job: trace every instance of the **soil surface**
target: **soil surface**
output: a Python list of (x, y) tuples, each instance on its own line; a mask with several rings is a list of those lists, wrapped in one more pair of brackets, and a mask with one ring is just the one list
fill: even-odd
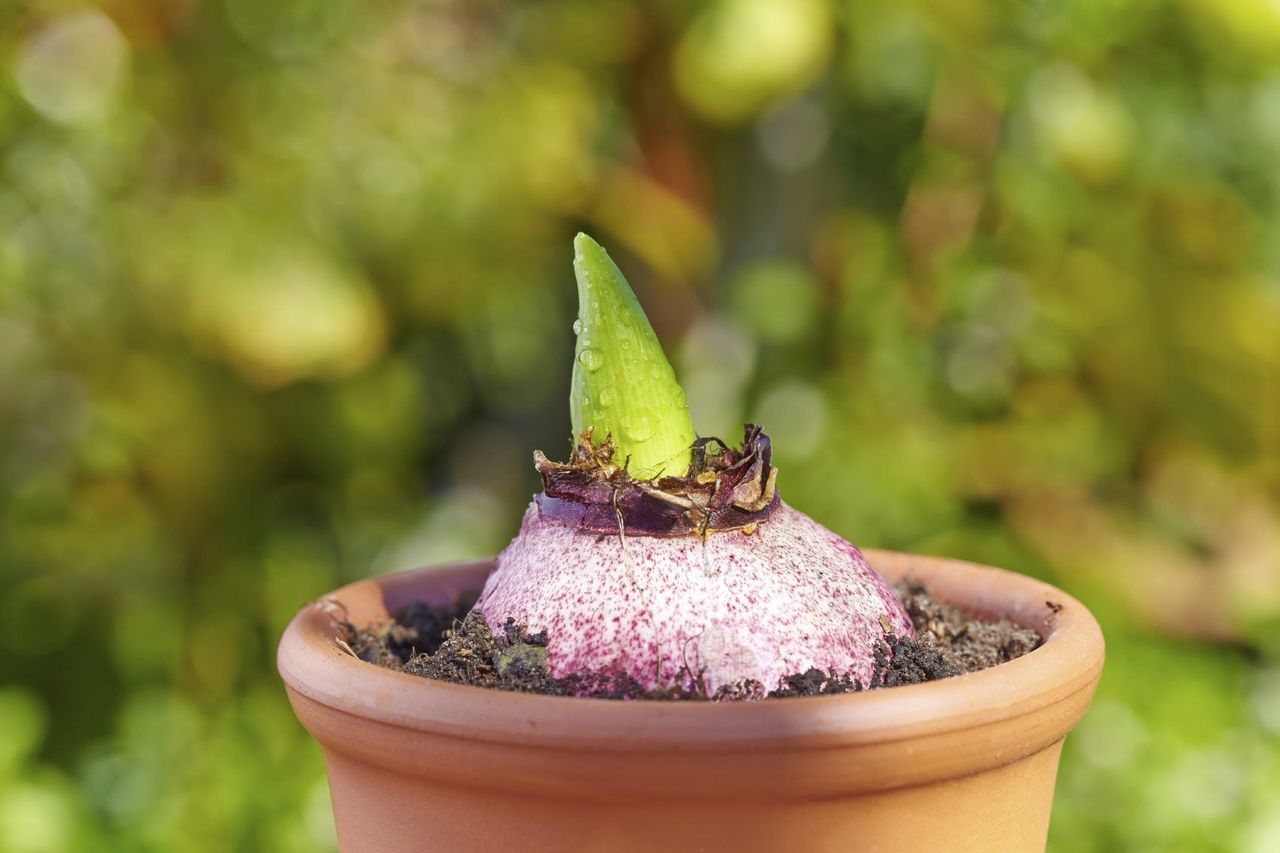
[(932, 597), (923, 585), (907, 581), (896, 586), (918, 635), (913, 639), (886, 634), (877, 650), (875, 669), (870, 684), (862, 684), (848, 675), (814, 669), (788, 676), (777, 690), (766, 692), (760, 682), (746, 681), (723, 686), (713, 693), (706, 689), (697, 673), (683, 672), (675, 680), (682, 684), (661, 690), (647, 690), (637, 683), (614, 675), (578, 674), (563, 678), (552, 678), (547, 666), (547, 635), (531, 634), (509, 620), (501, 632), (494, 633), (480, 614), (472, 611), (477, 594), (466, 595), (450, 606), (438, 606), (420, 602), (408, 605), (391, 619), (359, 628), (345, 621), (340, 623), (347, 646), (357, 657), (369, 663), (431, 679), (509, 691), (613, 699), (706, 700), (747, 700), (836, 694), (925, 682), (984, 669), (1022, 656), (1042, 643), (1039, 634), (1002, 619), (993, 621), (975, 618)]

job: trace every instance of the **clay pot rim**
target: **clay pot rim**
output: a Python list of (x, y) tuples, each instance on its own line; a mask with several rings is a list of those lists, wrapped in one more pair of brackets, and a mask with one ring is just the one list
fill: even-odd
[[(352, 606), (351, 619), (358, 623), (386, 614), (385, 598), (410, 599), (406, 591), (433, 584), (459, 592), (492, 567), (493, 559), (418, 569), (352, 583), (303, 608), (290, 623), (281, 640), (277, 658), (279, 671), (290, 689), (313, 701), (351, 715), (399, 727), (495, 744), (633, 752), (657, 749), (687, 752), (715, 752), (750, 747), (757, 750), (826, 749), (834, 746), (892, 742), (988, 726), (1024, 716), (1027, 731), (1037, 728), (1035, 718), (1064, 703), (1086, 705), (1096, 683), (1104, 657), (1104, 640), (1096, 620), (1079, 601), (1045, 582), (999, 569), (954, 560), (866, 549), (867, 558), (891, 580), (912, 576), (928, 583), (935, 595), (971, 611), (987, 614), (1002, 613), (1019, 624), (1039, 630), (1045, 641), (1038, 649), (1014, 661), (981, 671), (930, 683), (842, 695), (753, 702), (704, 702), (618, 701), (515, 693), (437, 682), (374, 666), (351, 656), (339, 646), (330, 602), (364, 602), (370, 606)], [(965, 590), (995, 590), (983, 600), (966, 599)]]

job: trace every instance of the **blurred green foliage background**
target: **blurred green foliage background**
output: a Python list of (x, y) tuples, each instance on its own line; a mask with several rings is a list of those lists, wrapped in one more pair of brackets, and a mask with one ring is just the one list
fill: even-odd
[(786, 498), (860, 544), (966, 557), (1049, 578), (1085, 600), (1105, 623), (1110, 658), (1095, 707), (1066, 747), (1050, 849), (1280, 851), (1280, 7), (1265, 0), (950, 0), (946, 3), (729, 0), (708, 4), (614, 0), (359, 2), (352, 0), (48, 0), (0, 6), (0, 850), (326, 850), (334, 841), (320, 755), (293, 718), (272, 667), (275, 639), (300, 604), (352, 578), (500, 549), (534, 488), (530, 450), (566, 451), (573, 305), (570, 238), (584, 228), (612, 248), (669, 347), (703, 433), (736, 436), (746, 417), (774, 433)]

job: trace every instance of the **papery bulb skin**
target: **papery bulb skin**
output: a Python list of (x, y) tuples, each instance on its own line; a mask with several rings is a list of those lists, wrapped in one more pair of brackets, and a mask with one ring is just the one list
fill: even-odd
[(876, 646), (886, 634), (912, 635), (912, 625), (898, 597), (854, 546), (805, 515), (782, 503), (753, 529), (669, 536), (603, 534), (542, 511), (538, 499), (526, 511), (519, 534), (502, 553), (476, 607), (496, 630), (507, 618), (548, 635), (548, 661), (554, 677), (591, 673), (632, 678), (646, 689), (686, 686), (698, 675), (708, 692), (749, 679), (775, 690), (785, 676), (813, 668), (851, 675), (865, 686), (871, 680)]

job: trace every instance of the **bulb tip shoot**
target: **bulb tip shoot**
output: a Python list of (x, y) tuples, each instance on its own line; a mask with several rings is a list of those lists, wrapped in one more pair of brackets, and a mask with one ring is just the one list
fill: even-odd
[(653, 330), (633, 291), (604, 248), (581, 231), (574, 239), (574, 268), (579, 294), (579, 314), (574, 326), (577, 336), (570, 407), (575, 441), (588, 432), (597, 443), (611, 437), (618, 463), (627, 462), (629, 472), (638, 480), (683, 475), (692, 463), (691, 449), (696, 439), (685, 396)]

